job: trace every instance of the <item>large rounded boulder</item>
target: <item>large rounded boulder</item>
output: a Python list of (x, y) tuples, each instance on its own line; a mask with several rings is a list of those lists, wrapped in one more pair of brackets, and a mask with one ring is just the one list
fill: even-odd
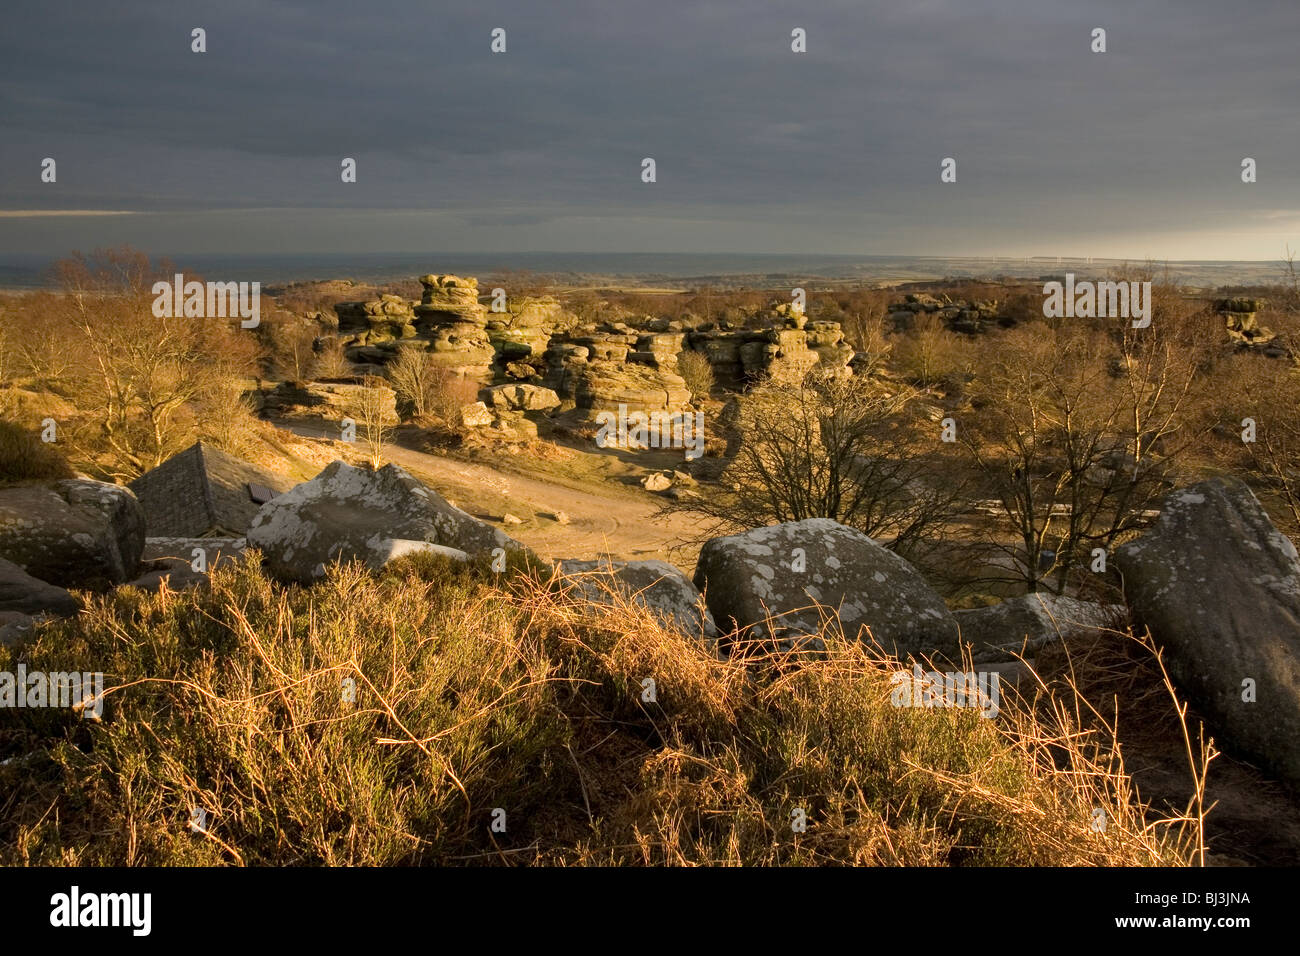
[(700, 592), (678, 568), (659, 560), (627, 561), (596, 560), (592, 561), (565, 560), (557, 562), (557, 568), (576, 595), (592, 603), (612, 604), (617, 596), (647, 608), (666, 624), (686, 634), (709, 642), (715, 637), (716, 629), (710, 612), (702, 604)]
[(1251, 490), (1240, 481), (1216, 478), (1170, 493), (1163, 501), (1160, 517), (1149, 531), (1116, 551), (1115, 564), (1122, 573), (1125, 595), (1137, 619), (1167, 651), (1170, 673), (1179, 688), (1214, 727), (1221, 745), (1257, 762), (1294, 786), (1300, 786), (1300, 560), (1295, 545), (1275, 528)]
[(819, 646), (817, 635), (824, 617), (837, 617), (845, 635), (867, 641), (888, 653), (900, 656), (956, 651), (959, 626), (941, 598), (907, 561), (873, 541), (867, 535), (829, 519), (809, 519), (760, 528), (707, 542), (701, 552), (693, 583), (704, 592), (708, 607), (721, 629), (747, 628), (751, 637), (773, 641), (778, 647)]
[(85, 479), (70, 479), (53, 482), (0, 488), (0, 555), (40, 580), (63, 587), (97, 589), (126, 582), (135, 575), (144, 545), (145, 523), (143, 511), (133, 492), (122, 486)]
[[(324, 576), (326, 566), (335, 561), (361, 560), (373, 569), (413, 550), (430, 550), (456, 557), (458, 551), (470, 556), (502, 550), (524, 550), (523, 545), (491, 526), (458, 509), (397, 465), (389, 464), (376, 471), (335, 461), (312, 479), (267, 502), (254, 517), (247, 534), (247, 545), (261, 550), (266, 570), (281, 580), (308, 583)], [(419, 548), (416, 541), (437, 547)]]
[(28, 574), (15, 564), (0, 558), (0, 612), (6, 612), (33, 615), (48, 613), (59, 616), (72, 616), (80, 610), (79, 602), (64, 588), (51, 585)]

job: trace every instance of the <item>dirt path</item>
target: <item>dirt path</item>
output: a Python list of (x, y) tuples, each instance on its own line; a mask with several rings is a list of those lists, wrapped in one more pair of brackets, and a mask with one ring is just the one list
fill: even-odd
[[(661, 559), (692, 573), (699, 546), (685, 544), (695, 529), (690, 514), (660, 515), (661, 497), (611, 480), (578, 489), (544, 475), (528, 476), (474, 462), (468, 462), (391, 444), (383, 450), (386, 459), (405, 468), (465, 511), (498, 527), (545, 557), (589, 559), (606, 554), (626, 560)], [(277, 419), (274, 424), (301, 437), (332, 442), (321, 426)], [(502, 519), (507, 512), (523, 520), (521, 524), (506, 524)], [(569, 515), (567, 525), (555, 520), (557, 512)], [(511, 464), (523, 468), (526, 459)]]

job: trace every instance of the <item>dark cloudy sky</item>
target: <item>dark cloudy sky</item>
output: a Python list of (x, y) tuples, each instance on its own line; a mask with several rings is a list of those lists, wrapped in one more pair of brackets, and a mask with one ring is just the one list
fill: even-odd
[[(1168, 259), (1278, 259), (1285, 243), (1300, 248), (1300, 0), (465, 0), (223, 0), (207, 3), (178, 0), (5, 0), (0, 19), (0, 253), (53, 253), (126, 241), (157, 254), (249, 252), (488, 251), (798, 252), (921, 255), (1083, 255)], [(1247, 155), (1258, 161), (1258, 183), (1242, 184), (1239, 165)], [(357, 158), (358, 183), (340, 182), (341, 158)], [(957, 159), (958, 183), (940, 183), (940, 161)], [(1091, 29), (1106, 28), (1108, 53), (1090, 52)], [(56, 158), (58, 183), (40, 183), (40, 162)], [(190, 30), (207, 29), (207, 53), (190, 52)], [(659, 182), (642, 184), (640, 162), (655, 157)], [(792, 28), (807, 30), (808, 53), (791, 53)], [(490, 53), (490, 31), (507, 30), (507, 53)]]

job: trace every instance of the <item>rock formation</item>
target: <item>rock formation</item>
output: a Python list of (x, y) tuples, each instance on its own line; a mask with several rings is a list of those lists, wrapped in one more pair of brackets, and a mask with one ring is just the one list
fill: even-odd
[(451, 556), (488, 554), (497, 549), (525, 550), (520, 543), (457, 508), (393, 463), (375, 472), (336, 460), (310, 481), (298, 485), (264, 505), (253, 520), (247, 536), (248, 546), (260, 549), (268, 572), (281, 580), (308, 583), (325, 575), (325, 566), (334, 561), (358, 559), (374, 569), (411, 550), (431, 550)]
[(613, 602), (615, 594), (648, 608), (662, 619), (667, 625), (676, 627), (684, 633), (711, 642), (717, 633), (713, 618), (702, 602), (700, 593), (681, 571), (669, 564), (656, 560), (632, 561), (584, 561), (566, 560), (557, 562), (557, 568), (564, 578), (564, 583), (584, 599), (596, 603), (608, 604)]
[(1223, 318), (1229, 340), (1241, 348), (1258, 349), (1270, 357), (1283, 357), (1289, 354), (1287, 349), (1272, 330), (1258, 324), (1257, 315), (1267, 304), (1264, 300), (1248, 298), (1232, 298), (1216, 301), (1215, 312)]
[(927, 294), (907, 294), (903, 300), (888, 305), (888, 315), (896, 332), (910, 331), (914, 327), (917, 314), (932, 314), (941, 319), (950, 331), (967, 334), (978, 334), (987, 330), (995, 324), (1005, 327), (1015, 325), (1015, 319), (1001, 313), (999, 303), (995, 301), (981, 301), (951, 300), (945, 295), (942, 300)]
[(397, 296), (387, 295), (373, 301), (341, 303), (335, 307), (348, 356), (353, 362), (383, 365), (390, 361), (402, 345), (428, 349), (437, 364), (485, 382), (490, 380), (495, 351), (487, 330), (487, 308), (478, 301), (477, 279), (433, 274), (420, 277), (423, 293), (419, 303), (412, 303)]
[(578, 418), (593, 419), (601, 412), (617, 412), (621, 405), (629, 412), (670, 413), (685, 411), (690, 404), (690, 394), (684, 379), (676, 374), (633, 363), (595, 362), (585, 364), (572, 379), (572, 396)]
[(79, 612), (79, 603), (65, 588), (52, 585), (29, 574), (17, 565), (0, 557), (0, 611), (32, 616), (46, 613), (61, 616), (67, 616)]
[(777, 646), (820, 648), (819, 630), (824, 616), (837, 616), (847, 637), (870, 641), (887, 653), (901, 655), (956, 651), (959, 626), (942, 599), (925, 581), (915, 568), (865, 535), (829, 519), (811, 519), (766, 527), (708, 541), (701, 551), (693, 582), (702, 590), (716, 622), (725, 632), (735, 626), (751, 629), (752, 636), (776, 642)]
[(61, 587), (100, 588), (123, 583), (134, 576), (144, 547), (145, 515), (134, 494), (125, 487), (87, 479), (69, 479), (48, 483), (0, 488), (0, 556), (41, 580)]
[(548, 411), (559, 406), (561, 402), (559, 396), (551, 389), (529, 384), (506, 384), (485, 389), (483, 393), (486, 404), (495, 409), (522, 411)]
[(381, 368), (405, 345), (428, 349), (437, 364), (484, 385), (503, 380), (546, 385), (565, 402), (564, 412), (576, 408), (580, 419), (601, 411), (614, 411), (621, 400), (631, 410), (671, 412), (683, 409), (690, 400), (678, 372), (678, 358), (688, 350), (705, 355), (719, 384), (738, 390), (764, 379), (793, 383), (816, 366), (849, 376), (854, 355), (837, 321), (811, 320), (785, 303), (775, 304), (742, 322), (705, 323), (694, 317), (677, 320), (646, 316), (577, 325), (553, 297), (527, 297), (494, 313), (480, 299), (477, 279), (431, 274), (420, 278), (425, 291), (417, 304), (389, 294), (367, 302), (340, 303), (336, 308), (349, 359)]
[(414, 307), (417, 334), (428, 343), (431, 354), (438, 365), (455, 369), (468, 377), (490, 380), (495, 351), (487, 331), (487, 310), (478, 300), (478, 279), (429, 274), (419, 278), (423, 288), (421, 302)]
[[(146, 541), (139, 575), (128, 584), (145, 591), (157, 591), (165, 584), (171, 591), (206, 585), (211, 571), (239, 560), (246, 547), (246, 538), (212, 537), (200, 538), (148, 537)], [(202, 551), (202, 570), (195, 570), (196, 548)]]
[(973, 662), (979, 663), (989, 660), (1007, 660), (1017, 653), (1029, 655), (1059, 641), (1074, 639), (1102, 629), (1124, 627), (1128, 611), (1124, 605), (1102, 605), (1047, 593), (1034, 593), (1006, 600), (988, 607), (955, 611), (954, 616), (959, 624), (963, 643), (970, 644)]
[(1250, 489), (1238, 480), (1214, 478), (1172, 493), (1165, 498), (1159, 519), (1149, 531), (1115, 551), (1115, 563), (1123, 575), (1125, 594), (1137, 618), (1167, 650), (1170, 673), (1196, 709), (1207, 717), (1221, 745), (1258, 762), (1295, 786), (1300, 786), (1300, 558), (1294, 545), (1274, 527)]
[(544, 362), (544, 356), (554, 331), (563, 324), (564, 314), (561, 304), (552, 297), (525, 297), (520, 301), (507, 300), (507, 310), (503, 313), (492, 313), (487, 325), (487, 331), (495, 352), (496, 362), (512, 379), (530, 379)]

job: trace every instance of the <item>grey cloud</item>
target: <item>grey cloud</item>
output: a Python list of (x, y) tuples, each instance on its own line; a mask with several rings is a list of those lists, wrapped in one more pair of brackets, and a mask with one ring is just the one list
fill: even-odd
[[(277, 242), (318, 243), (322, 223), (365, 228), (407, 237), (412, 211), (463, 227), (446, 241), (501, 248), (551, 224), (556, 241), (582, 242), (576, 222), (599, 223), (600, 248), (644, 249), (646, 241), (688, 247), (702, 232), (724, 242), (785, 252), (796, 236), (826, 252), (944, 253), (956, 240), (968, 255), (1037, 243), (1067, 252), (1078, 239), (1113, 248), (1137, 235), (1206, 234), (1231, 219), (1238, 234), (1204, 256), (1270, 255), (1281, 220), (1263, 221), (1262, 211), (1291, 208), (1300, 177), (1300, 134), (1292, 116), (1300, 79), (1291, 65), (1300, 5), (1256, 0), (1244, 11), (1207, 0), (1109, 0), (1085, 5), (1044, 0), (772, 3), (761, 0), (613, 2), (324, 2), (135, 3), (128, 8), (78, 1), (8, 4), (0, 49), (0, 208), (131, 209), (152, 214), (132, 227), (184, 222), (233, 248), (262, 240), (231, 231), (229, 211), (275, 206), (302, 211), (286, 221), (315, 223), (312, 233), (277, 232)], [(69, 223), (38, 230), (0, 219), (0, 251), (65, 240)], [(1260, 182), (1245, 188), (1235, 172), (1246, 154), (1260, 160)], [(114, 239), (122, 221), (81, 222), (87, 235)], [(359, 160), (359, 183), (342, 185), (337, 171), (344, 155)], [(958, 184), (938, 183), (939, 160), (958, 158)], [(659, 182), (646, 186), (638, 177), (642, 156), (656, 158)], [(39, 160), (58, 158), (59, 183), (39, 183)], [(191, 27), (207, 28), (209, 53), (189, 52)], [(1109, 53), (1088, 52), (1093, 26), (1107, 28)], [(489, 30), (507, 29), (509, 52), (489, 54)], [(793, 26), (808, 30), (808, 54), (789, 52)]]

